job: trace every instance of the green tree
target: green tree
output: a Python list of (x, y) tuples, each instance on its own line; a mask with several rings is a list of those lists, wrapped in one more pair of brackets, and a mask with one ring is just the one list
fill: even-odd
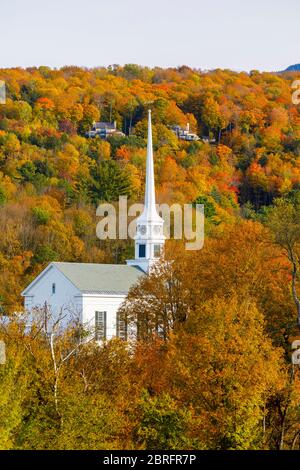
[(130, 196), (132, 191), (130, 178), (124, 169), (117, 162), (113, 161), (101, 161), (95, 172), (94, 177), (94, 184), (92, 190), (94, 195), (94, 199), (99, 201), (99, 200), (111, 202), (113, 201), (117, 201), (120, 195), (125, 195)]
[(300, 201), (296, 199), (294, 202), (281, 198), (274, 200), (274, 206), (267, 211), (266, 224), (272, 232), (274, 243), (281, 247), (291, 266), (291, 287), (293, 299), (296, 307), (297, 315), (297, 324), (300, 329), (300, 299), (298, 291), (299, 277), (300, 245)]
[(191, 413), (183, 407), (178, 405), (167, 393), (157, 396), (152, 397), (144, 391), (137, 409), (139, 421), (134, 431), (135, 438), (138, 444), (143, 448), (149, 450), (156, 450), (183, 449), (190, 448), (192, 443), (188, 438), (188, 426), (191, 419)]
[(213, 298), (191, 313), (184, 327), (176, 333), (170, 344), (171, 357), (169, 361), (172, 365), (170, 379), (176, 388), (177, 399), (192, 407), (196, 417), (193, 424), (195, 432), (201, 442), (211, 449), (252, 449), (263, 448), (268, 438), (269, 429), (265, 431), (262, 425), (266, 412), (267, 401), (274, 395), (275, 391), (284, 387), (287, 377), (283, 363), (282, 350), (274, 347), (265, 333), (263, 316), (251, 299), (241, 300), (234, 296), (230, 298)]
[(33, 207), (32, 209), (32, 213), (33, 219), (35, 224), (40, 225), (46, 225), (49, 221), (51, 217), (51, 215), (48, 210), (41, 207)]

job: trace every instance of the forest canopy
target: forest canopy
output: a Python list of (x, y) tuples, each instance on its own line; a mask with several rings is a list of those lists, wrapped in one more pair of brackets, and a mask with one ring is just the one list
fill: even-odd
[[(147, 108), (152, 107), (156, 187), (158, 203), (205, 203), (207, 229), (218, 227), (220, 231), (240, 217), (257, 219), (277, 197), (289, 198), (300, 190), (300, 123), (299, 108), (291, 103), (291, 85), (296, 73), (274, 74), (254, 71), (237, 73), (229, 70), (200, 71), (184, 66), (172, 69), (150, 68), (129, 64), (122, 67), (115, 65), (105, 68), (88, 69), (70, 66), (55, 70), (48, 67), (0, 69), (0, 78), (6, 82), (6, 105), (0, 105), (0, 224), (2, 236), (0, 242), (0, 262), (1, 268), (0, 303), (3, 311), (9, 312), (21, 307), (20, 292), (48, 262), (53, 260), (103, 262), (123, 262), (132, 252), (132, 244), (124, 242), (102, 244), (95, 236), (95, 207), (99, 201), (116, 201), (120, 195), (126, 195), (133, 201), (142, 201), (144, 187)], [(124, 133), (106, 140), (85, 136), (95, 120), (111, 122), (116, 121), (118, 129)], [(179, 140), (170, 128), (175, 125), (185, 127), (188, 122), (192, 131), (201, 137), (196, 143)]]
[[(0, 449), (300, 449), (299, 370), (291, 365), (291, 342), (299, 337), (300, 315), (299, 272), (300, 249), (300, 107), (292, 104), (292, 85), (297, 72), (280, 73), (238, 72), (220, 69), (204, 72), (186, 67), (163, 69), (127, 64), (89, 69), (72, 66), (54, 69), (48, 67), (0, 69), (0, 79), (6, 82), (7, 102), (0, 107), (0, 314), (12, 318), (8, 325), (0, 319), (0, 338), (5, 340), (8, 360), (0, 369)], [(205, 204), (205, 240), (203, 250), (188, 253), (181, 242), (170, 240), (166, 245), (165, 262), (131, 289), (121, 311), (127, 322), (139, 325), (139, 336), (133, 347), (117, 338), (101, 347), (78, 344), (78, 324), (50, 334), (45, 329), (46, 321), (31, 323), (31, 331), (26, 330), (21, 292), (50, 261), (64, 261), (103, 263), (122, 263), (133, 256), (133, 243), (129, 240), (99, 240), (96, 236), (96, 208), (99, 202), (116, 202), (121, 195), (133, 202), (143, 202), (147, 135), (147, 109), (152, 109), (156, 194), (158, 203)], [(87, 134), (97, 121), (114, 122), (121, 132), (104, 139), (99, 136), (89, 138)], [(178, 138), (171, 127), (188, 125), (200, 140), (186, 141)]]

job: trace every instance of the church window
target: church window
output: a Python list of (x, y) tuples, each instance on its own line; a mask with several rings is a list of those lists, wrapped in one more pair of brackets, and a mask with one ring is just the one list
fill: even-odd
[(55, 294), (56, 292), (56, 284), (54, 283), (52, 283), (52, 294)]
[(146, 256), (146, 245), (144, 244), (140, 244), (139, 247), (139, 258), (145, 258)]
[(159, 244), (155, 244), (154, 247), (154, 257), (158, 258), (159, 256), (160, 258), (161, 250), (161, 245)]
[(117, 337), (119, 337), (121, 339), (126, 341), (127, 339), (127, 324), (126, 320), (124, 316), (125, 315), (120, 312), (117, 312)]
[(98, 341), (104, 340), (106, 339), (107, 319), (107, 312), (105, 311), (96, 311), (95, 314), (95, 340)]

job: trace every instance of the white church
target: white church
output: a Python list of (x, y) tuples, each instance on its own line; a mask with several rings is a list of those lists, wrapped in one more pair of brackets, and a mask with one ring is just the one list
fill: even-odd
[(66, 318), (76, 316), (82, 324), (87, 325), (95, 330), (95, 339), (99, 341), (112, 338), (116, 336), (126, 339), (127, 335), (127, 327), (122, 319), (118, 314), (118, 309), (125, 299), (131, 286), (135, 284), (141, 277), (148, 274), (152, 266), (161, 256), (165, 239), (163, 232), (163, 220), (159, 215), (156, 208), (155, 195), (153, 154), (151, 116), (151, 111), (148, 110), (148, 131), (145, 192), (144, 210), (136, 221), (135, 250), (135, 260), (127, 260), (127, 265), (60, 262), (52, 262), (27, 286), (23, 292), (25, 310), (29, 312), (47, 306), (53, 314), (60, 312), (66, 313)]

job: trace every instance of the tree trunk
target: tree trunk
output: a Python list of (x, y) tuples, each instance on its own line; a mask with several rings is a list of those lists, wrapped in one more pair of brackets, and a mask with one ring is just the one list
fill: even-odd
[(59, 372), (60, 368), (57, 364), (55, 353), (54, 342), (54, 333), (52, 332), (50, 336), (50, 345), (51, 355), (53, 363), (54, 375), (54, 384), (53, 388), (54, 398), (55, 408), (56, 412), (60, 419), (62, 426), (62, 417), (59, 411), (58, 398), (58, 386)]
[(299, 438), (300, 432), (297, 432), (294, 437), (292, 443), (291, 450), (295, 450), (296, 444)]
[(292, 275), (292, 292), (294, 301), (296, 306), (297, 312), (297, 322), (299, 329), (300, 327), (300, 301), (297, 294), (296, 284), (297, 274), (297, 265), (293, 255), (292, 257), (293, 268)]
[(283, 450), (284, 448), (284, 443), (285, 427), (285, 418), (282, 423), (281, 430), (280, 439), (279, 450)]

